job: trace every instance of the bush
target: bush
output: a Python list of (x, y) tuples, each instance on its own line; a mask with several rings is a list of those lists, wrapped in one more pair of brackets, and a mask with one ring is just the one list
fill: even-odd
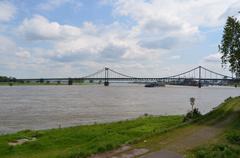
[(229, 142), (233, 144), (237, 144), (240, 145), (240, 132), (236, 131), (232, 131), (228, 133), (227, 133), (226, 137)]
[(106, 147), (107, 152), (108, 151), (113, 149), (115, 147), (111, 144), (107, 144)]
[(193, 111), (188, 112), (184, 118), (183, 121), (184, 122), (196, 119), (200, 117), (201, 116), (202, 116), (201, 112), (197, 109), (199, 108), (194, 108)]
[(223, 101), (226, 102), (232, 100), (233, 99), (231, 96), (227, 98)]
[(104, 152), (105, 150), (106, 152), (106, 148), (103, 146), (101, 146), (97, 148), (97, 151), (100, 153)]
[(70, 155), (66, 157), (70, 158), (86, 158), (90, 155), (88, 153), (81, 151), (79, 152), (73, 153)]
[(214, 145), (209, 147), (205, 147), (200, 149), (195, 152), (195, 154), (196, 158), (238, 158), (238, 156), (240, 152), (237, 150), (236, 150), (229, 146), (224, 144), (219, 144), (221, 145)]

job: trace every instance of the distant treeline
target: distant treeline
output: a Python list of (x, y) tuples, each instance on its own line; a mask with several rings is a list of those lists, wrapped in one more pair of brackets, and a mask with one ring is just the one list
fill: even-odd
[(1, 76), (0, 77), (0, 82), (15, 82), (16, 80), (17, 79), (13, 77)]

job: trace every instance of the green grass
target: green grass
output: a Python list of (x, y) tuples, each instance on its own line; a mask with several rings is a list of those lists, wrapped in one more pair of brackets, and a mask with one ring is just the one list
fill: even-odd
[(239, 158), (240, 152), (240, 118), (238, 118), (238, 120), (231, 125), (220, 137), (216, 139), (214, 143), (210, 143), (206, 145), (195, 148), (197, 149), (192, 150), (188, 157), (191, 158), (235, 158)]
[(240, 150), (238, 149), (236, 149), (226, 144), (213, 144), (215, 145), (210, 145), (206, 147), (202, 147), (198, 149), (197, 150), (192, 157), (201, 158), (238, 158), (240, 153)]
[[(181, 154), (188, 158), (225, 158), (231, 157), (229, 158), (234, 158), (240, 154), (240, 113), (238, 109), (240, 109), (240, 97), (230, 98), (227, 99), (215, 109), (208, 113), (195, 120), (188, 122), (184, 124), (180, 124), (178, 127), (168, 131), (165, 133), (156, 134), (143, 140), (146, 141), (140, 141), (132, 146), (136, 148), (146, 148), (153, 152), (161, 150), (169, 147), (174, 149), (170, 149)], [(215, 138), (208, 140), (207, 143), (197, 147), (198, 148), (191, 147), (191, 142), (190, 145), (183, 148), (179, 145), (175, 146), (174, 143), (189, 138), (188, 136), (193, 135), (199, 130), (209, 127), (214, 126), (220, 123), (226, 119), (229, 120), (227, 124), (220, 126), (223, 128), (223, 132)]]
[(239, 158), (240, 152), (240, 114), (238, 109), (240, 108), (240, 97), (236, 97), (236, 98), (226, 100), (223, 104), (222, 104), (215, 110), (206, 115), (200, 122), (203, 122), (209, 120), (216, 120), (220, 121), (230, 115), (235, 115), (237, 116), (235, 120), (231, 122), (224, 132), (218, 137), (214, 140), (213, 141), (196, 148), (188, 152), (187, 157), (192, 158)]
[[(141, 117), (133, 120), (129, 120), (105, 124), (86, 125), (82, 126), (58, 129), (45, 130), (39, 131), (32, 131), (28, 130), (12, 134), (0, 136), (0, 153), (1, 157), (20, 158), (25, 158), (32, 157), (36, 158), (47, 157), (51, 158), (56, 157), (62, 158), (73, 157), (85, 157), (95, 153), (104, 152), (104, 151), (119, 147), (120, 145), (134, 141), (145, 136), (163, 131), (181, 124), (183, 117), (181, 116), (147, 116), (145, 117)], [(8, 142), (23, 138), (31, 138), (36, 136), (37, 140), (13, 147), (8, 145)]]

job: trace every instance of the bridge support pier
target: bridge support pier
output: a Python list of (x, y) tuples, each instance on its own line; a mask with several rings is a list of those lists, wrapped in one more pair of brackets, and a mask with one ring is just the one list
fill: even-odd
[(201, 88), (202, 86), (201, 81), (199, 81), (198, 86), (198, 88)]
[(105, 81), (104, 84), (104, 86), (109, 86), (109, 82), (107, 81)]

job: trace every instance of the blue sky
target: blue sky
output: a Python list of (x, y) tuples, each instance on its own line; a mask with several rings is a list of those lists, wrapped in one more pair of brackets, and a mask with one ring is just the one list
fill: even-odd
[(41, 0), (37, 1), (33, 0), (0, 0), (0, 52), (1, 56), (0, 61), (0, 75), (13, 76), (18, 78), (33, 77), (80, 77), (107, 66), (130, 75), (139, 76), (165, 76), (177, 73), (201, 65), (222, 73), (229, 74), (229, 72), (221, 68), (220, 55), (218, 52), (218, 45), (221, 40), (223, 27), (227, 17), (232, 15), (239, 17), (236, 13), (240, 10), (240, 3), (236, 0), (195, 0), (86, 0)]

